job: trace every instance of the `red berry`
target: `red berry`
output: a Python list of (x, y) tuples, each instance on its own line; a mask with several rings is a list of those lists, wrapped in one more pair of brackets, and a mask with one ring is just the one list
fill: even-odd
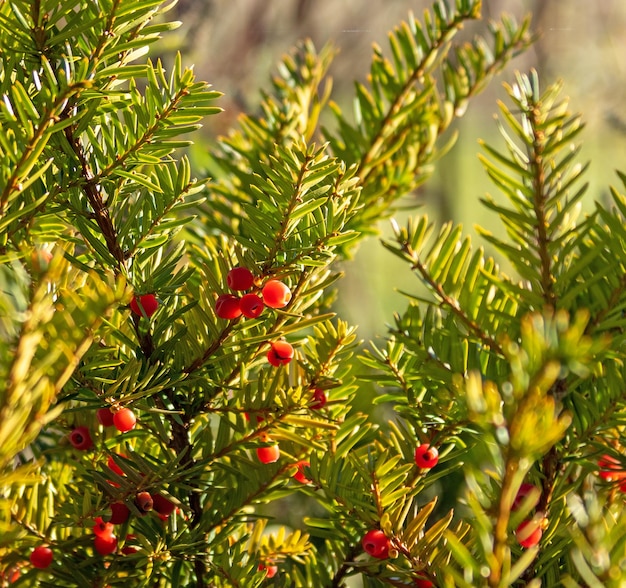
[(117, 548), (117, 540), (116, 535), (110, 534), (101, 536), (96, 535), (94, 538), (94, 547), (97, 552), (101, 555), (107, 555), (115, 552)]
[(262, 463), (267, 464), (276, 462), (280, 456), (280, 451), (279, 446), (280, 445), (276, 444), (271, 446), (264, 446), (257, 448), (256, 452), (258, 458)]
[(317, 410), (321, 409), (327, 404), (327, 399), (326, 395), (322, 389), (316, 388), (313, 393), (312, 397), (313, 401), (310, 405), (311, 408)]
[(167, 518), (172, 514), (176, 508), (175, 504), (160, 494), (152, 494), (153, 506), (153, 510), (159, 514)]
[(91, 449), (93, 446), (93, 442), (88, 428), (84, 426), (81, 426), (74, 429), (69, 435), (69, 440), (73, 447), (79, 450), (85, 451)]
[(303, 484), (307, 484), (311, 483), (311, 480), (307, 478), (304, 472), (304, 467), (310, 467), (310, 462), (305, 460), (301, 460), (296, 463), (297, 470), (293, 476), (297, 481)]
[(121, 432), (127, 432), (131, 430), (135, 427), (136, 423), (136, 417), (134, 413), (131, 409), (127, 408), (123, 408), (114, 413), (113, 417), (113, 421), (116, 428)]
[(48, 547), (42, 545), (34, 548), (30, 555), (30, 561), (32, 565), (36, 568), (40, 569), (44, 569), (50, 566), (53, 560), (54, 555), (52, 550)]
[(261, 563), (258, 567), (259, 572), (260, 571), (266, 571), (266, 576), (269, 580), (269, 578), (273, 578), (278, 572), (278, 568), (276, 565), (270, 564), (265, 564)]
[(254, 277), (251, 271), (244, 267), (235, 267), (228, 272), (227, 277), (227, 282), (229, 289), (237, 291), (249, 290), (254, 284)]
[(260, 296), (254, 293), (244, 294), (240, 300), (239, 306), (243, 315), (249, 318), (257, 318), (262, 312), (264, 308), (264, 303)]
[(108, 427), (113, 426), (114, 422), (113, 421), (113, 414), (109, 408), (105, 407), (106, 408), (101, 408), (97, 410), (96, 415), (98, 422), (104, 427)]
[(121, 524), (125, 523), (128, 519), (130, 515), (130, 510), (127, 505), (121, 502), (111, 503), (111, 515), (109, 521), (113, 525), (117, 524)]
[(143, 295), (135, 296), (131, 299), (130, 306), (132, 312), (141, 317), (145, 316), (149, 318), (158, 310), (159, 303), (154, 294), (145, 294)]
[(604, 454), (598, 461), (599, 470), (598, 475), (606, 481), (612, 481), (626, 477), (626, 473), (620, 460), (610, 455)]
[(108, 536), (113, 534), (114, 528), (113, 523), (109, 522), (105, 522), (102, 517), (98, 517), (94, 519), (93, 533), (97, 536)]
[(439, 458), (437, 449), (427, 444), (422, 444), (415, 449), (415, 462), (417, 466), (423, 469), (430, 469), (436, 466)]
[(538, 489), (537, 487), (532, 484), (528, 483), (522, 483), (519, 489), (512, 505), (512, 510), (517, 510), (523, 502), (528, 495)]
[(525, 520), (517, 528), (515, 533), (518, 543), (525, 548), (529, 548), (537, 545), (542, 537), (542, 530), (539, 522), (532, 520)]
[(276, 341), (271, 344), (271, 347), (267, 354), (267, 358), (270, 364), (276, 367), (288, 364), (293, 359), (294, 351), (292, 346), (287, 341)]
[(135, 500), (135, 504), (140, 512), (146, 513), (153, 510), (154, 503), (152, 495), (146, 491), (142, 491), (136, 494)]
[(220, 318), (230, 320), (240, 317), (242, 313), (240, 306), (240, 300), (237, 296), (230, 294), (221, 294), (217, 300), (215, 306), (216, 315)]
[(372, 556), (379, 559), (385, 559), (389, 556), (390, 542), (386, 535), (380, 530), (369, 530), (362, 539), (362, 546), (367, 553)]
[(291, 292), (288, 286), (282, 282), (277, 280), (270, 280), (263, 286), (262, 293), (264, 304), (271, 308), (283, 308), (288, 304), (291, 298)]

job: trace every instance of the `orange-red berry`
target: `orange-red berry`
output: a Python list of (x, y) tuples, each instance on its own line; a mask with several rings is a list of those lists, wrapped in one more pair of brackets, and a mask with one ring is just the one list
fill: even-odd
[(294, 353), (293, 347), (287, 341), (276, 341), (271, 344), (271, 347), (267, 354), (267, 358), (270, 364), (276, 367), (288, 364), (293, 359)]
[(285, 307), (291, 299), (291, 292), (288, 286), (279, 280), (268, 280), (262, 288), (262, 294), (263, 300), (266, 306), (277, 309)]
[(97, 536), (107, 536), (112, 535), (114, 530), (114, 526), (112, 522), (105, 522), (102, 517), (98, 517), (94, 519), (93, 533)]
[(422, 469), (430, 469), (437, 465), (439, 457), (438, 450), (434, 447), (432, 447), (428, 444), (422, 444), (415, 449), (415, 462), (418, 467)]
[(135, 427), (137, 419), (134, 413), (131, 409), (127, 408), (123, 408), (114, 413), (113, 418), (113, 422), (115, 427), (121, 432), (127, 432), (131, 430)]
[(111, 554), (115, 552), (117, 548), (117, 537), (111, 533), (107, 535), (96, 535), (94, 538), (94, 549), (101, 555), (106, 555)]
[(391, 545), (389, 540), (383, 532), (383, 531), (374, 529), (367, 532), (362, 539), (362, 545), (364, 550), (373, 557), (380, 559), (384, 559), (388, 558)]
[(258, 295), (254, 293), (248, 293), (241, 297), (239, 304), (242, 314), (248, 318), (257, 318), (263, 312), (264, 306), (262, 298)]
[(280, 457), (280, 453), (279, 444), (274, 444), (276, 445), (258, 447), (256, 451), (258, 459), (265, 464), (273, 463), (277, 461)]

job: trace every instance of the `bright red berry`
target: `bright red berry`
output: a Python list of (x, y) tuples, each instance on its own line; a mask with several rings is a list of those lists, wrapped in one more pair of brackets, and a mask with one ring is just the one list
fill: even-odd
[(271, 446), (264, 446), (257, 448), (256, 452), (258, 458), (262, 463), (267, 464), (276, 462), (280, 456), (280, 451), (279, 446), (280, 445), (276, 444)]
[(121, 502), (111, 503), (111, 515), (109, 521), (113, 525), (117, 524), (121, 524), (125, 523), (128, 519), (130, 515), (130, 510), (127, 505)]
[(266, 572), (266, 576), (269, 580), (269, 578), (273, 578), (278, 572), (278, 568), (276, 565), (270, 564), (265, 564), (261, 563), (258, 567), (259, 572), (260, 571), (264, 571)]
[(262, 291), (263, 300), (266, 306), (273, 308), (283, 308), (288, 304), (291, 298), (291, 292), (288, 286), (282, 282), (277, 280), (269, 280), (264, 284)]
[(287, 341), (276, 341), (271, 344), (271, 347), (267, 354), (267, 358), (270, 364), (276, 367), (288, 364), (293, 359), (294, 353), (293, 347)]
[(53, 551), (47, 546), (41, 546), (34, 548), (30, 555), (30, 561), (32, 565), (36, 568), (40, 569), (44, 569), (50, 566), (53, 560), (54, 556)]
[(437, 465), (439, 457), (437, 449), (427, 444), (422, 444), (415, 449), (415, 462), (418, 467), (422, 469), (430, 469)]
[(216, 315), (220, 318), (230, 320), (237, 318), (243, 314), (240, 305), (240, 300), (237, 296), (230, 294), (221, 294), (217, 300), (215, 306)]
[(141, 317), (145, 316), (149, 318), (155, 313), (159, 306), (159, 302), (154, 294), (145, 294), (143, 295), (135, 296), (131, 299), (130, 306), (132, 312)]
[(97, 534), (94, 538), (94, 547), (97, 552), (101, 555), (106, 555), (111, 554), (115, 552), (117, 548), (117, 536), (111, 534), (99, 536)]
[(154, 504), (153, 497), (148, 491), (142, 491), (136, 494), (135, 500), (135, 504), (140, 512), (146, 513), (153, 510)]
[(109, 407), (104, 407), (106, 408), (101, 408), (97, 410), (96, 415), (98, 422), (104, 427), (108, 427), (113, 426), (114, 422), (113, 421), (113, 414)]
[(388, 558), (390, 546), (390, 541), (381, 530), (369, 530), (362, 539), (362, 545), (364, 550), (373, 557), (380, 559), (384, 559)]
[(264, 308), (264, 304), (262, 299), (258, 294), (253, 293), (243, 295), (239, 303), (242, 314), (248, 318), (257, 318), (262, 312)]
[(135, 427), (136, 423), (136, 417), (134, 413), (131, 409), (127, 408), (122, 408), (113, 414), (113, 422), (115, 427), (121, 432), (127, 432), (131, 430)]
[(303, 484), (308, 484), (312, 481), (306, 477), (304, 470), (305, 467), (310, 467), (310, 462), (305, 460), (300, 460), (295, 465), (297, 469), (293, 476), (297, 481)]
[(153, 510), (164, 517), (169, 517), (176, 508), (176, 505), (162, 495), (157, 493), (152, 495), (153, 505)]
[(537, 521), (531, 520), (525, 520), (517, 528), (515, 532), (518, 543), (525, 548), (529, 548), (537, 545), (542, 537), (542, 530), (540, 525)]
[(310, 405), (311, 408), (317, 410), (321, 409), (327, 404), (327, 399), (326, 395), (322, 389), (316, 388), (313, 393), (312, 397), (313, 401)]
[(70, 442), (73, 446), (75, 448), (82, 451), (85, 451), (93, 448), (93, 442), (90, 433), (89, 429), (85, 426), (81, 426), (72, 430), (68, 437)]
[(242, 291), (250, 289), (254, 283), (254, 276), (248, 268), (242, 267), (235, 267), (230, 270), (227, 275), (227, 284), (230, 289), (236, 291)]
[(98, 517), (94, 519), (93, 533), (97, 536), (107, 536), (112, 535), (114, 530), (114, 526), (112, 522), (105, 522), (102, 517)]

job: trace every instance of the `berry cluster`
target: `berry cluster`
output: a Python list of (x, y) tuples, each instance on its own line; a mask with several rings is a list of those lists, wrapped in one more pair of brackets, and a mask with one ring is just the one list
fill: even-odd
[[(100, 555), (109, 555), (118, 552), (118, 538), (115, 532), (115, 526), (127, 523), (133, 511), (141, 516), (153, 511), (161, 520), (166, 520), (176, 509), (176, 505), (160, 493), (153, 493), (143, 490), (131, 491), (124, 501), (110, 502), (110, 512), (106, 520), (101, 517), (94, 518), (93, 528), (93, 549)], [(114, 408), (104, 407), (96, 410), (96, 420), (104, 427), (115, 427), (121, 434), (131, 430), (136, 426), (137, 418), (130, 408)], [(93, 450), (94, 444), (90, 429), (86, 426), (82, 425), (74, 428), (67, 437), (73, 447), (81, 451)], [(120, 488), (119, 478), (127, 476), (120, 464), (127, 456), (122, 453), (108, 456), (107, 467), (113, 475), (107, 482), (115, 488)], [(51, 565), (53, 558), (53, 551), (46, 545), (40, 545), (31, 552), (30, 561), (34, 568), (44, 569)], [(125, 543), (120, 551), (123, 555), (136, 552), (137, 548), (127, 543), (135, 537), (127, 534)], [(128, 504), (133, 508), (132, 512)]]
[[(104, 427), (108, 427), (115, 426), (119, 432), (124, 433), (131, 430), (135, 427), (137, 420), (136, 416), (132, 410), (128, 408), (123, 408), (113, 411), (108, 408), (102, 408), (97, 410), (96, 417), (99, 423)], [(94, 445), (89, 428), (85, 426), (77, 426), (68, 434), (68, 440), (74, 448), (83, 451), (87, 451), (93, 448)]]
[(232, 320), (243, 316), (249, 318), (256, 318), (261, 315), (265, 307), (276, 309), (285, 308), (291, 299), (291, 292), (288, 286), (279, 280), (273, 279), (268, 280), (260, 289), (255, 286), (255, 277), (249, 269), (244, 267), (235, 267), (227, 273), (227, 284), (229, 289), (235, 292), (248, 292), (240, 296), (227, 293), (221, 294), (216, 301), (215, 309), (217, 317), (228, 320)]

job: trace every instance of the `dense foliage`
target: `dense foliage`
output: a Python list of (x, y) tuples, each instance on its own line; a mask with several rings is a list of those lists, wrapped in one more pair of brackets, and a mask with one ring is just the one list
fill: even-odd
[[(412, 218), (385, 245), (420, 282), (387, 335), (386, 345), (359, 344), (357, 330), (332, 312), (336, 283), (360, 240), (376, 231), (379, 219), (392, 216), (400, 198), (424, 182), (455, 139), (450, 127), (487, 83), (532, 42), (529, 23), (504, 16), (471, 41), (458, 43), (455, 37), (468, 21), (481, 19), (480, 0), (439, 1), (418, 20), (412, 16), (390, 33), (388, 51), (375, 46), (368, 82), (355, 84), (355, 111), (348, 116), (332, 100), (328, 72), (335, 50), (303, 43), (284, 59), (256, 115), (242, 116), (236, 129), (210, 146), (212, 179), (196, 179), (184, 151), (204, 117), (219, 114), (219, 93), (194, 77), (181, 58), (146, 59), (149, 47), (176, 24), (167, 22), (167, 3), (156, 0), (14, 0), (0, 5), (0, 583), (18, 586), (343, 586), (356, 575), (368, 586), (621, 586), (626, 579), (623, 493), (626, 489), (626, 458), (623, 452), (626, 199), (618, 189), (590, 215), (580, 214), (585, 166), (578, 161), (580, 117), (571, 114), (557, 84), (543, 90), (536, 73), (515, 76), (499, 119), (505, 147), (483, 146), (482, 162), (501, 195), (483, 201), (504, 223), (505, 235), (481, 234), (507, 264), (506, 272), (452, 222), (436, 228), (423, 215)], [(352, 405), (369, 379), (381, 393), (373, 401), (393, 407), (393, 419), (383, 425)]]

